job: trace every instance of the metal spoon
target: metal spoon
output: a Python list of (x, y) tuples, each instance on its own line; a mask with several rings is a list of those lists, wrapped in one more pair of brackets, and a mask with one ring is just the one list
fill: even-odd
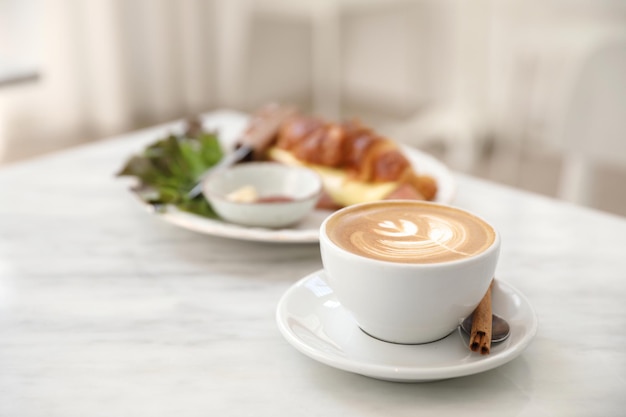
[[(492, 343), (496, 343), (501, 342), (505, 340), (509, 337), (510, 333), (510, 327), (507, 321), (499, 316), (492, 314)], [(460, 326), (465, 333), (469, 335), (471, 334), (472, 322), (473, 314), (464, 319)]]

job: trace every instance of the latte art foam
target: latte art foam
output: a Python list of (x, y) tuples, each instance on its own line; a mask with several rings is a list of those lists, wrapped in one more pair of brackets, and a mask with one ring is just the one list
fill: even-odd
[(495, 241), (495, 232), (490, 226), (480, 219), (468, 213), (452, 208), (443, 206), (410, 202), (392, 202), (363, 208), (358, 207), (348, 210), (331, 220), (327, 225), (328, 234), (331, 240), (339, 246), (355, 254), (371, 258), (393, 262), (416, 263), (435, 263), (461, 259), (473, 256), (487, 249)]

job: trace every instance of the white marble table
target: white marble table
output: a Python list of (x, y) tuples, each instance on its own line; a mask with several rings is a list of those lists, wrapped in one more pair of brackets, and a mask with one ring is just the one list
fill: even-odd
[(247, 416), (506, 416), (623, 416), (626, 408), (626, 220), (459, 175), (457, 205), (476, 211), (494, 222), (504, 237), (498, 276), (523, 292), (535, 307), (540, 321), (539, 333), (521, 356), (499, 368), (472, 376), (429, 383), (408, 384), (385, 382), (330, 368), (301, 354), (282, 338), (275, 323), (275, 307), (282, 294), (300, 278), (322, 266), (316, 244), (274, 244), (246, 242), (203, 235), (170, 225), (146, 213), (113, 176), (123, 160), (165, 129), (156, 128), (0, 169), (0, 416), (195, 416), (218, 415)]

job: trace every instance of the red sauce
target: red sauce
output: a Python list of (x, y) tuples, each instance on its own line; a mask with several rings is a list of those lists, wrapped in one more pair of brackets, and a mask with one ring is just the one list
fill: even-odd
[(270, 196), (260, 197), (255, 201), (258, 203), (272, 203), (285, 202), (289, 202), (294, 201), (294, 199), (287, 196), (275, 195), (274, 196)]

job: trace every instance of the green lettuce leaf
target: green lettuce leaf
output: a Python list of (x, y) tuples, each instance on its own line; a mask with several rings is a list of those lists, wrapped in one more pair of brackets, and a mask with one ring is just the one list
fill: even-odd
[(187, 195), (205, 171), (215, 165), (222, 158), (223, 153), (216, 133), (202, 130), (197, 121), (191, 121), (185, 134), (181, 135), (171, 134), (147, 146), (140, 155), (134, 155), (128, 159), (116, 176), (136, 177), (138, 184), (133, 189), (143, 201), (158, 208), (168, 205), (173, 205), (185, 211), (212, 218), (218, 217), (204, 197), (200, 195), (192, 199)]

